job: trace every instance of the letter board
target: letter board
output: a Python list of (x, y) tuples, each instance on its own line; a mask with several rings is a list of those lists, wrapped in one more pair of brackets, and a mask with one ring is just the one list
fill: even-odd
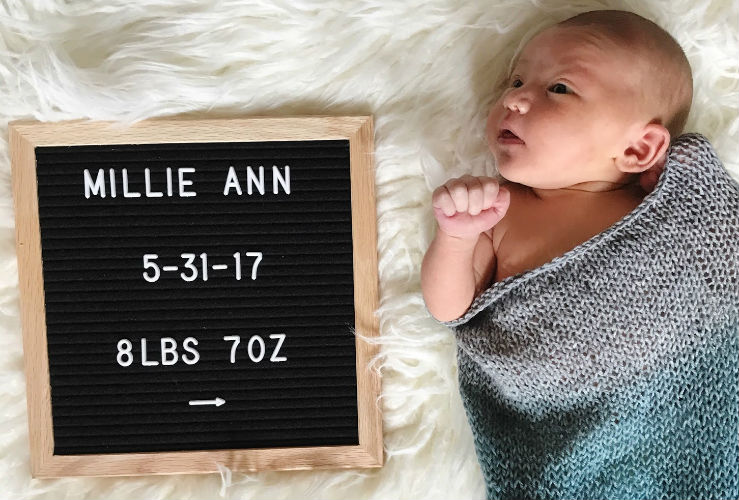
[(149, 120), (127, 127), (91, 122), (44, 123), (20, 121), (10, 125), (33, 472), (35, 476), (104, 475), (216, 471), (218, 464), (245, 470), (380, 466), (382, 462), (381, 420), (376, 401), (379, 391), (379, 376), (367, 367), (376, 349), (364, 339), (376, 336), (377, 272), (372, 157), (372, 125), (370, 117), (309, 117), (226, 120)]

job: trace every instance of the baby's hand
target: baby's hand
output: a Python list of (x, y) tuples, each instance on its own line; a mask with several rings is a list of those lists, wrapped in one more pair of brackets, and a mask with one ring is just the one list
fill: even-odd
[(489, 177), (475, 177), (466, 175), (462, 177), (451, 179), (435, 190), (432, 196), (432, 205), (440, 230), (451, 236), (466, 239), (476, 238), (483, 232), (493, 227), (504, 217), (510, 202), (510, 193), (506, 187), (500, 187), (496, 179)]

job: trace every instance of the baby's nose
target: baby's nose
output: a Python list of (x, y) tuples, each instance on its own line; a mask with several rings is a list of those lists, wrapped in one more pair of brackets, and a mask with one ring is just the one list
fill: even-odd
[(513, 89), (507, 93), (503, 100), (503, 106), (512, 111), (522, 114), (527, 113), (531, 104), (530, 99), (524, 92)]

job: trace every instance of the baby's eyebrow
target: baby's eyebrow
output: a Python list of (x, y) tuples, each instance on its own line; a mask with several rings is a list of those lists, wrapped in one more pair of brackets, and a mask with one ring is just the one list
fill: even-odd
[[(555, 61), (549, 69), (559, 77), (571, 79), (576, 78), (578, 82), (589, 82), (593, 80), (593, 75), (587, 63), (574, 58), (566, 58), (565, 56), (564, 60), (560, 59)], [(505, 81), (509, 81), (518, 70), (524, 69), (531, 61), (526, 57), (519, 59), (514, 59), (511, 64)]]
[(587, 65), (581, 64), (576, 64), (574, 65), (560, 65), (559, 67), (555, 67), (557, 73), (558, 73), (564, 77), (570, 77), (574, 76), (580, 81), (591, 81), (593, 77), (592, 73)]
[(509, 73), (513, 74), (512, 73), (515, 68), (529, 64), (529, 60), (525, 58), (517, 59), (516, 57), (511, 63), (510, 68), (511, 68)]

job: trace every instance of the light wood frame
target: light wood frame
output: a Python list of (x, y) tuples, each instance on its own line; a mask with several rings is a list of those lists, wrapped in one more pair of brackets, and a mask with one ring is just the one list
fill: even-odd
[[(374, 148), (373, 121), (371, 116), (310, 116), (281, 118), (265, 117), (230, 119), (150, 119), (127, 126), (113, 122), (74, 121), (58, 122), (17, 121), (9, 124), (9, 130), (16, 222), (16, 235), (24, 356), (27, 384), (27, 400), (32, 473), (34, 477), (103, 476), (218, 472), (219, 464), (235, 470), (246, 471), (381, 467), (383, 463), (382, 419), (378, 401), (381, 385), (380, 374), (369, 366), (377, 352), (378, 345), (364, 340), (378, 335), (378, 322), (374, 314), (378, 304), (377, 243), (374, 180)], [(359, 446), (310, 447), (73, 455), (54, 455), (50, 380), (48, 359), (37, 190), (35, 146), (207, 142), (236, 142), (298, 140), (337, 140), (348, 139), (350, 144), (351, 195), (353, 251)]]

